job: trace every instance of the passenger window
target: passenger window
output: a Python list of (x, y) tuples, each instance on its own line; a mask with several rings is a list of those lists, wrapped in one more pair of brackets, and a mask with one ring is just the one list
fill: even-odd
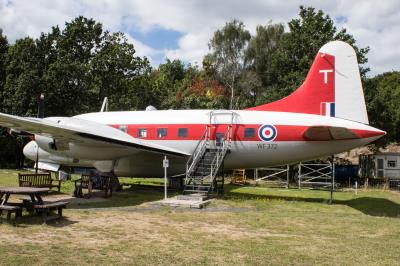
[(167, 129), (165, 128), (158, 128), (157, 130), (157, 134), (158, 138), (165, 138), (167, 135)]
[(120, 130), (125, 133), (127, 133), (128, 128), (127, 125), (120, 125), (119, 127), (119, 131)]
[(255, 129), (253, 128), (245, 128), (244, 131), (244, 137), (247, 138), (254, 138), (255, 136)]
[(186, 138), (188, 135), (188, 129), (186, 128), (179, 128), (178, 131), (178, 137), (181, 138)]
[(145, 128), (141, 128), (139, 129), (138, 130), (138, 138), (146, 138), (147, 136), (147, 129)]

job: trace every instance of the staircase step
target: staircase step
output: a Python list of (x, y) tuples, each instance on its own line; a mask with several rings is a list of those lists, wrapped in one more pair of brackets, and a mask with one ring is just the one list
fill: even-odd
[(209, 198), (208, 196), (203, 194), (204, 193), (192, 193), (194, 194), (180, 195), (179, 195), (175, 197), (179, 200), (186, 200), (199, 201), (203, 201), (208, 199)]
[[(225, 155), (226, 150), (221, 150), (222, 147), (216, 147), (212, 146), (212, 148), (206, 148), (200, 159), (196, 161), (196, 165), (194, 165), (193, 170), (187, 173), (187, 180), (186, 184), (184, 188), (184, 193), (189, 193), (193, 192), (198, 193), (202, 193), (207, 194), (213, 186), (214, 180), (212, 179), (216, 178), (215, 174), (217, 174), (216, 170), (218, 170), (222, 164), (224, 158), (221, 158), (221, 160), (216, 161), (216, 156)], [(212, 175), (212, 168), (215, 168)]]
[(207, 189), (211, 186), (207, 185), (209, 186), (200, 185), (196, 185), (196, 184), (194, 185), (187, 185), (186, 184), (185, 189), (188, 188), (192, 188), (190, 189), (196, 188), (203, 189)]
[(208, 190), (201, 191), (199, 190), (185, 190), (182, 192), (187, 193), (201, 193), (205, 195), (208, 194)]
[(184, 191), (187, 192), (195, 192), (193, 193), (202, 192), (207, 192), (209, 189), (209, 187), (203, 188), (192, 188), (188, 187), (190, 188), (185, 188)]

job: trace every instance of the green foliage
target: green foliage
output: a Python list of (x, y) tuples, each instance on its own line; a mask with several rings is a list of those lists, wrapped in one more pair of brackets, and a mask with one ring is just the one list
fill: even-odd
[[(266, 91), (272, 91), (265, 96), (272, 97), (268, 100), (276, 100), (287, 95), (299, 87), (304, 80), (311, 65), (319, 49), (326, 43), (333, 40), (341, 40), (346, 42), (353, 46), (357, 54), (359, 64), (362, 65), (368, 61), (366, 55), (370, 48), (357, 48), (354, 37), (347, 33), (346, 29), (337, 30), (332, 19), (321, 10), (316, 11), (313, 7), (306, 8), (301, 5), (299, 13), (299, 18), (293, 19), (288, 23), (289, 28), (289, 32), (282, 34), (277, 50), (271, 56), (271, 61), (269, 73), (273, 78), (272, 82), (266, 85)], [(369, 69), (360, 67), (362, 77)]]
[(148, 80), (151, 70), (148, 60), (144, 58), (136, 57), (133, 45), (128, 43), (124, 34), (103, 32), (101, 24), (83, 17), (78, 17), (67, 23), (62, 33), (58, 27), (53, 27), (51, 33), (43, 34), (36, 40), (29, 38), (19, 40), (10, 47), (6, 60), (6, 83), (2, 95), (3, 103), (1, 111), (13, 114), (34, 116), (36, 112), (36, 97), (44, 91), (46, 104), (46, 117), (55, 115), (68, 116), (76, 115), (80, 113), (95, 111), (99, 109), (103, 97), (108, 96), (111, 109), (136, 109), (143, 101), (141, 93), (148, 85)]
[[(5, 81), (5, 68), (4, 64), (5, 60), (8, 50), (9, 45), (8, 42), (7, 37), (3, 35), (2, 29), (0, 27), (0, 89), (2, 89), (4, 85)], [(0, 101), (2, 101), (1, 94), (0, 92)]]
[[(43, 92), (45, 96), (45, 116), (70, 116), (99, 110), (103, 97), (108, 96), (111, 110), (130, 110), (144, 107), (146, 100), (142, 93), (149, 87), (150, 81), (151, 68), (147, 59), (135, 56), (135, 50), (133, 45), (128, 43), (126, 37), (121, 33), (103, 32), (101, 24), (92, 19), (78, 17), (65, 25), (65, 29), (61, 31), (58, 27), (53, 27), (50, 33), (42, 33), (40, 37), (35, 40), (29, 37), (17, 40), (14, 44), (9, 46), (5, 37), (0, 33), (0, 112), (24, 116), (37, 116), (37, 98)], [(20, 137), (14, 138), (2, 132), (1, 146), (3, 151), (0, 163), (20, 165), (19, 159), (22, 148)]]
[(20, 115), (34, 116), (37, 112), (36, 108), (36, 96), (40, 95), (39, 86), (40, 82), (39, 63), (36, 59), (37, 51), (36, 45), (33, 39), (29, 38), (25, 38), (16, 41), (14, 45), (10, 46), (6, 57), (5, 64), (6, 81), (3, 88), (1, 97), (3, 101), (1, 106), (2, 112)]
[(245, 67), (244, 62), (244, 58), (248, 43), (251, 37), (249, 31), (245, 30), (244, 23), (234, 20), (227, 23), (221, 30), (217, 30), (214, 35), (209, 44), (212, 53), (207, 57), (206, 62), (212, 65), (219, 79), (231, 92), (229, 108), (232, 109), (236, 109), (238, 105), (234, 105), (234, 98), (240, 77)]
[(391, 142), (398, 142), (400, 139), (400, 110), (399, 106), (400, 100), (400, 72), (387, 72), (370, 79), (365, 82), (365, 96), (367, 104), (367, 109), (369, 116), (370, 124), (387, 132), (387, 135), (375, 143), (379, 146), (384, 146)]

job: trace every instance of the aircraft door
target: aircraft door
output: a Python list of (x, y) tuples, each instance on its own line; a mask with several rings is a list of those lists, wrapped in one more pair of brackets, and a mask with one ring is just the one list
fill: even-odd
[(223, 144), (223, 142), (225, 138), (225, 134), (223, 133), (218, 132), (217, 131), (215, 140), (215, 144), (218, 148), (218, 146), (222, 146)]
[(213, 142), (214, 147), (221, 147), (226, 139), (229, 137), (234, 138), (232, 130), (232, 126), (237, 123), (236, 120), (237, 114), (231, 111), (227, 111), (221, 110), (223, 111), (214, 111), (210, 113), (210, 126), (211, 128), (210, 133), (210, 137)]

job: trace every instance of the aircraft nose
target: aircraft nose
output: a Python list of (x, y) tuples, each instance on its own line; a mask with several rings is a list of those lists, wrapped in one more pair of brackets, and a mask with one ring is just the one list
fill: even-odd
[(38, 150), (38, 146), (36, 142), (34, 141), (30, 141), (23, 149), (23, 153), (25, 156), (26, 157), (31, 160), (36, 161), (37, 154)]

